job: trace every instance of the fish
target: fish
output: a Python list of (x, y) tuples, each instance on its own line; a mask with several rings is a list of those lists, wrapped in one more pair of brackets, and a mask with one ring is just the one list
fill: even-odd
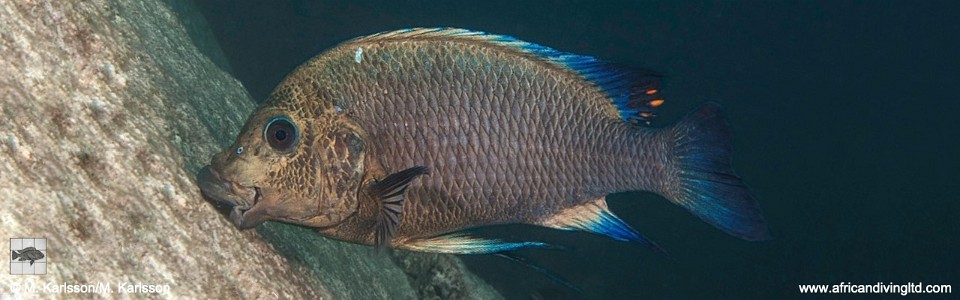
[(30, 261), (29, 265), (33, 265), (35, 261), (43, 259), (46, 256), (42, 252), (34, 247), (28, 247), (18, 251), (12, 250), (12, 260), (23, 261)]
[(251, 229), (266, 221), (279, 221), (312, 228), (325, 237), (369, 246), (424, 252), (460, 254), (494, 254), (524, 248), (550, 248), (556, 246), (533, 239), (512, 241), (469, 234), (469, 229), (500, 224), (527, 224), (562, 230), (589, 232), (628, 242), (659, 247), (613, 213), (605, 201), (609, 194), (645, 190), (659, 195), (728, 234), (752, 242), (772, 237), (755, 197), (732, 167), (731, 129), (719, 104), (708, 102), (669, 127), (657, 128), (650, 125), (663, 100), (660, 74), (588, 56), (572, 54), (507, 36), (456, 28), (415, 28), (379, 33), (346, 41), (313, 57), (290, 73), (249, 117), (232, 145), (212, 157), (210, 164), (199, 171), (196, 181), (205, 199), (217, 206), (238, 229)]

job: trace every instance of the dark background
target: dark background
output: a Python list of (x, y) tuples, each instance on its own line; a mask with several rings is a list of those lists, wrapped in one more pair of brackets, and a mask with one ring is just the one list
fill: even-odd
[[(958, 216), (957, 175), (958, 169), (957, 124), (960, 77), (960, 10), (949, 1), (672, 1), (665, 3), (642, 1), (382, 1), (361, 3), (322, 1), (241, 1), (205, 0), (196, 2), (210, 22), (234, 72), (256, 99), (263, 99), (286, 73), (316, 54), (344, 40), (381, 31), (420, 26), (452, 26), (505, 34), (566, 51), (650, 68), (667, 74), (665, 111), (653, 126), (665, 126), (706, 100), (723, 103), (735, 130), (736, 167), (758, 196), (776, 240), (756, 243), (731, 238), (657, 196), (640, 192), (611, 196), (611, 207), (622, 218), (666, 249), (670, 255), (592, 235), (518, 227), (492, 229), (507, 237), (543, 240), (575, 247), (572, 252), (522, 251), (527, 256), (578, 285), (586, 298), (776, 298), (799, 295), (797, 284), (905, 282), (958, 285)], [(509, 298), (578, 297), (527, 268), (490, 256), (464, 257), (469, 266)]]

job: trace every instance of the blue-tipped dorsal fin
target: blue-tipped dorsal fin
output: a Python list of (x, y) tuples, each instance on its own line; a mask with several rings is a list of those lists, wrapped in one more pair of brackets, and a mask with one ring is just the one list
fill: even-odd
[(510, 242), (494, 239), (486, 239), (474, 237), (465, 234), (457, 233), (451, 233), (430, 238), (416, 239), (404, 242), (399, 248), (413, 251), (434, 253), (457, 254), (485, 254), (496, 253), (530, 247), (535, 248), (551, 248), (552, 246), (548, 244), (540, 242)]
[(540, 222), (541, 226), (564, 230), (578, 230), (590, 232), (607, 236), (620, 241), (637, 243), (652, 247), (660, 252), (666, 253), (663, 249), (639, 233), (612, 213), (607, 206), (604, 196), (591, 201), (572, 207), (563, 210), (556, 214), (545, 219)]
[(437, 27), (439, 28), (415, 28), (384, 32), (356, 39), (353, 41), (387, 39), (448, 38), (487, 43), (516, 50), (528, 54), (533, 58), (549, 62), (571, 71), (600, 88), (609, 98), (623, 120), (632, 123), (647, 122), (655, 116), (656, 108), (665, 103), (660, 94), (660, 75), (652, 71), (627, 67), (588, 56), (567, 53), (544, 46), (520, 40), (510, 36), (491, 34), (479, 31), (455, 28)]

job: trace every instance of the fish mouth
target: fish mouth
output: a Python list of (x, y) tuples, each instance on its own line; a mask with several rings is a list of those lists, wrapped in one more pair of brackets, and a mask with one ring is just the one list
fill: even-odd
[(206, 166), (200, 170), (197, 176), (198, 185), (204, 198), (213, 205), (220, 213), (226, 217), (237, 227), (241, 229), (247, 229), (256, 227), (260, 222), (251, 222), (244, 218), (245, 214), (261, 201), (263, 194), (260, 188), (255, 186), (245, 186), (232, 181), (223, 179), (217, 171), (210, 166)]

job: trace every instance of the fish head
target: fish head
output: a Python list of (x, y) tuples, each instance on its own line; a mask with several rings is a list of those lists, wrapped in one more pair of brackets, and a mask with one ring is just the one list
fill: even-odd
[(198, 183), (205, 198), (212, 203), (240, 229), (253, 228), (265, 221), (272, 220), (312, 227), (330, 227), (338, 224), (357, 211), (359, 194), (364, 172), (364, 144), (360, 130), (333, 109), (308, 113), (309, 109), (297, 109), (268, 102), (253, 113), (244, 126), (233, 145), (213, 157), (210, 164), (202, 169), (198, 175)]

